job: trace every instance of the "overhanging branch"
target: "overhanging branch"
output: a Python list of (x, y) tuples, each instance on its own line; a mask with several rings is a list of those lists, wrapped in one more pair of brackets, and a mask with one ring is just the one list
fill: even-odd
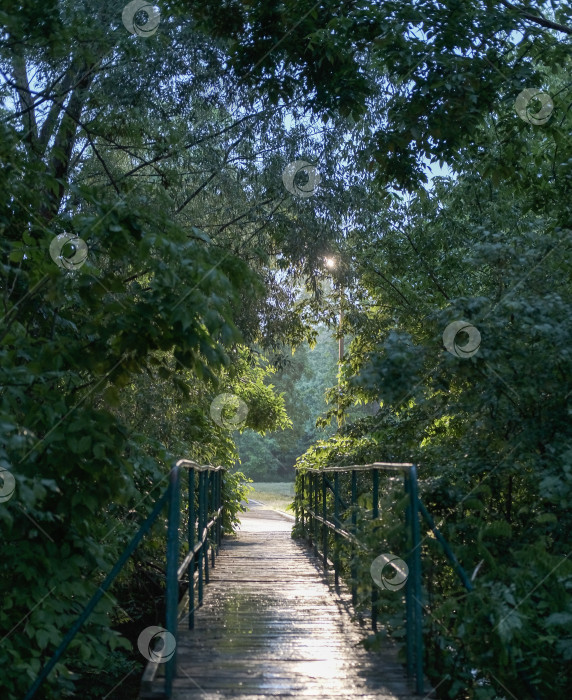
[(521, 16), (522, 18), (544, 27), (572, 35), (572, 28), (560, 24), (547, 19), (541, 16), (535, 15), (523, 9), (516, 6), (507, 0), (500, 0), (501, 4)]

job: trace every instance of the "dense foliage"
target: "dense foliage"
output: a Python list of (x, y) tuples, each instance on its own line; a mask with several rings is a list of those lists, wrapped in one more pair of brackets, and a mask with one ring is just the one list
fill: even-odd
[[(390, 206), (364, 237), (360, 231), (348, 237), (346, 253), (359, 279), (358, 292), (345, 321), (354, 338), (344, 365), (344, 402), (380, 400), (382, 408), (377, 415), (343, 428), (338, 435), (311, 448), (299, 461), (299, 467), (392, 460), (419, 464), (421, 496), (465, 568), (476, 573), (474, 594), (466, 595), (432, 536), (423, 540), (423, 564), (427, 620), (426, 639), (430, 675), (444, 697), (494, 698), (506, 688), (517, 697), (564, 697), (571, 693), (572, 643), (570, 636), (572, 573), (569, 544), (572, 479), (570, 416), (571, 367), (570, 197), (572, 143), (561, 134), (570, 132), (570, 121), (540, 131), (503, 112), (488, 119), (479, 135), (483, 149), (468, 149), (454, 179), (438, 178), (431, 192)], [(449, 323), (462, 319), (479, 330), (481, 340), (478, 350), (464, 357), (443, 347), (443, 333)], [(382, 504), (382, 539), (395, 531), (394, 490)], [(495, 163), (502, 163), (504, 178), (488, 179), (482, 177)], [(360, 561), (360, 572), (367, 578), (367, 561)], [(456, 339), (461, 352), (469, 337)], [(372, 488), (362, 483), (362, 495)], [(557, 78), (551, 91), (561, 89)]]
[[(270, 159), (268, 172), (261, 174), (257, 151), (270, 147), (286, 153), (294, 145), (275, 109), (251, 109), (233, 81), (214, 92), (224, 73), (222, 52), (213, 42), (171, 19), (162, 28), (172, 36), (139, 42), (124, 29), (114, 3), (83, 4), (29, 2), (25, 12), (3, 8), (4, 38), (1, 60), (4, 73), (1, 146), (2, 318), (0, 358), (1, 467), (15, 478), (17, 492), (0, 507), (4, 546), (0, 571), (2, 646), (3, 694), (20, 699), (166, 485), (167, 470), (176, 456), (232, 466), (238, 456), (229, 428), (213, 419), (212, 403), (221, 394), (236, 394), (249, 408), (243, 426), (262, 432), (288, 426), (283, 400), (267, 380), (272, 368), (261, 352), (312, 336), (289, 311), (292, 287), (277, 283), (277, 255), (296, 277), (309, 263), (289, 241), (298, 239), (298, 206), (280, 182), (281, 158)], [(161, 585), (156, 572), (163, 570), (163, 533), (160, 526), (131, 569), (131, 580), (118, 583), (119, 608), (107, 597), (51, 676), (46, 698), (70, 694), (79, 673), (105, 675), (111, 651), (131, 646), (118, 633), (127, 607), (131, 618), (159, 622)], [(228, 497), (230, 524), (234, 522), (244, 490), (233, 476)], [(76, 237), (61, 250), (68, 267), (58, 263), (50, 247), (64, 233)], [(110, 690), (124, 675), (125, 663), (118, 663), (109, 685)], [(79, 239), (87, 246), (87, 259), (78, 259)], [(153, 581), (150, 590), (139, 587), (140, 576)], [(132, 643), (145, 624), (129, 629)], [(187, 73), (183, 62), (195, 65), (196, 74)], [(281, 222), (270, 226), (273, 211)]]
[(306, 344), (299, 347), (291, 357), (285, 357), (280, 367), (273, 376), (272, 380), (276, 391), (283, 395), (285, 408), (292, 421), (292, 427), (262, 436), (258, 431), (246, 430), (239, 435), (236, 440), (242, 468), (252, 479), (263, 481), (292, 481), (294, 477), (293, 467), (297, 457), (318, 439), (329, 436), (334, 430), (332, 426), (322, 429), (316, 428), (316, 420), (327, 408), (324, 395), (327, 388), (336, 383), (337, 363), (337, 344), (331, 333), (323, 329), (319, 334), (315, 345), (312, 349)]
[[(0, 504), (3, 551), (0, 567), (3, 691), (8, 698), (20, 698), (154, 502), (175, 456), (231, 465), (238, 459), (236, 428), (239, 448), (251, 456), (249, 474), (286, 476), (295, 456), (316, 440), (299, 465), (411, 459), (420, 465), (422, 497), (468, 570), (478, 569), (475, 594), (464, 597), (430, 538), (424, 541), (429, 671), (442, 697), (486, 699), (507, 691), (521, 698), (569, 696), (572, 658), (569, 542), (572, 475), (570, 444), (570, 259), (572, 156), (569, 68), (572, 13), (569, 4), (545, 0), (431, 0), (367, 2), (169, 0), (160, 6), (160, 25), (146, 37), (128, 32), (117, 2), (28, 1), (0, 7), (0, 194), (0, 461), (2, 494), (13, 477), (16, 492)], [(110, 670), (108, 691), (129, 671), (128, 645), (146, 620), (160, 621), (162, 522), (51, 676), (45, 698), (89, 694), (84, 678)], [(302, 159), (318, 165), (321, 181), (310, 197), (295, 196), (281, 180), (287, 163)], [(450, 323), (463, 320), (480, 331), (479, 351), (462, 358), (462, 332), (445, 351), (442, 334)], [(338, 387), (334, 345), (318, 338), (321, 325), (334, 329), (341, 309), (347, 346)], [(242, 421), (211, 411), (220, 394), (236, 395), (248, 409)], [(229, 478), (234, 518), (245, 491), (239, 476)], [(322, 387), (330, 386), (321, 426), (327, 429), (323, 443), (312, 419), (323, 407)], [(429, 180), (429, 162), (445, 164), (451, 176)]]

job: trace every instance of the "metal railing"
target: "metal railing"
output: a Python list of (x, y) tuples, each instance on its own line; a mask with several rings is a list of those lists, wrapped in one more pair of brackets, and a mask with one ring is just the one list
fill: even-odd
[[(359, 473), (371, 472), (372, 521), (379, 519), (379, 471), (393, 471), (404, 472), (404, 490), (407, 497), (405, 508), (405, 524), (408, 535), (408, 551), (406, 558), (409, 574), (405, 583), (406, 661), (407, 674), (410, 678), (415, 676), (415, 693), (424, 694), (423, 651), (423, 610), (421, 584), (421, 548), (419, 514), (423, 516), (468, 591), (472, 589), (469, 579), (418, 497), (417, 474), (415, 465), (408, 463), (379, 463), (356, 465), (345, 467), (328, 467), (321, 469), (297, 468), (295, 506), (297, 523), (317, 554), (321, 554), (325, 570), (329, 564), (329, 540), (333, 533), (333, 560), (335, 583), (338, 587), (341, 564), (339, 552), (341, 539), (350, 543), (350, 583), (353, 606), (357, 604), (358, 579), (356, 561), (356, 555), (358, 548), (374, 554), (357, 536), (357, 508), (358, 504), (357, 481)], [(372, 628), (377, 630), (379, 590), (376, 584), (372, 581), (370, 597)], [(340, 474), (350, 474), (349, 502), (345, 501), (340, 492)], [(340, 518), (341, 513), (349, 514), (352, 522), (345, 529)]]
[[(66, 635), (50, 660), (44, 667), (27, 693), (24, 700), (32, 700), (41, 686), (63, 655), (70, 643), (94, 610), (134, 551), (159, 517), (165, 505), (168, 505), (167, 543), (166, 554), (166, 617), (165, 628), (177, 641), (179, 616), (179, 584), (188, 570), (188, 624), (190, 629), (194, 627), (195, 573), (197, 578), (198, 605), (202, 605), (204, 584), (209, 582), (209, 548), (211, 552), (211, 567), (215, 562), (215, 555), (222, 540), (222, 522), (224, 506), (222, 495), (222, 481), (223, 467), (201, 466), (192, 461), (183, 459), (176, 462), (169, 474), (169, 485), (157, 501), (153, 509), (123, 552), (105, 579)], [(179, 545), (181, 469), (188, 471), (188, 529), (187, 534), (188, 552), (179, 566)], [(164, 693), (167, 698), (171, 696), (176, 667), (176, 644), (175, 653), (165, 664), (165, 678)]]

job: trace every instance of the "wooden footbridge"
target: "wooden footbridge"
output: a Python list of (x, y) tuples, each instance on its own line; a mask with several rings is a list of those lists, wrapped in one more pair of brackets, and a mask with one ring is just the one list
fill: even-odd
[[(206, 590), (203, 604), (195, 614), (194, 629), (188, 630), (187, 618), (183, 616), (179, 624), (177, 669), (173, 684), (172, 698), (178, 700), (217, 700), (234, 697), (251, 700), (280, 697), (329, 698), (359, 698), (363, 700), (394, 700), (414, 697), (394, 651), (368, 652), (360, 644), (365, 632), (351, 619), (347, 609), (347, 598), (332, 589), (320, 569), (318, 560), (307, 546), (291, 538), (292, 522), (273, 511), (254, 505), (241, 519), (241, 525), (236, 537), (224, 540), (215, 568), (210, 570), (210, 582)], [(155, 675), (154, 679), (144, 681), (142, 697), (161, 697), (165, 678)], [(149, 675), (158, 669), (151, 665)]]
[[(472, 586), (418, 497), (415, 466), (408, 464), (378, 464), (299, 471), (296, 484), (296, 523), (309, 541), (291, 539), (293, 519), (255, 504), (241, 519), (237, 534), (223, 538), (225, 471), (222, 467), (201, 466), (189, 460), (179, 460), (169, 472), (169, 484), (145, 521), (32, 685), (23, 700), (37, 700), (39, 690), (66, 651), (68, 646), (100, 601), (139, 544), (168, 506), (165, 627), (151, 626), (142, 630), (136, 646), (149, 662), (142, 677), (140, 699), (202, 700), (284, 698), (360, 698), (364, 700), (392, 700), (429, 697), (423, 671), (423, 655), (419, 516), (423, 516), (468, 590)], [(367, 633), (352, 617), (358, 593), (357, 552), (362, 546), (356, 525), (358, 493), (371, 493), (371, 525), (378, 523), (380, 476), (381, 472), (402, 473), (406, 496), (405, 522), (410, 534), (406, 563), (401, 560), (407, 581), (383, 578), (390, 591), (404, 587), (404, 616), (406, 636), (406, 664), (404, 668), (388, 640), (383, 650), (368, 651), (360, 644)], [(378, 625), (379, 593), (372, 562), (372, 581), (361, 581), (361, 595), (369, 589), (372, 628)], [(343, 546), (349, 554), (351, 590), (344, 588), (339, 554)]]

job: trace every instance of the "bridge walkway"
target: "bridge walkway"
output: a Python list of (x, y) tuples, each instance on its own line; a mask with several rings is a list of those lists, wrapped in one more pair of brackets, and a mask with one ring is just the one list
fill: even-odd
[(367, 632), (351, 619), (344, 600), (327, 582), (317, 560), (307, 546), (290, 538), (292, 523), (276, 512), (251, 503), (251, 509), (241, 517), (241, 526), (236, 537), (225, 538), (215, 567), (210, 573), (210, 583), (205, 589), (204, 605), (195, 612), (195, 630), (188, 631), (186, 618), (180, 623), (179, 632), (177, 674), (173, 688), (173, 700), (219, 700), (238, 696), (243, 700), (261, 700), (265, 698), (359, 698), (363, 700), (420, 700), (412, 692), (394, 650), (368, 652), (359, 644)]

